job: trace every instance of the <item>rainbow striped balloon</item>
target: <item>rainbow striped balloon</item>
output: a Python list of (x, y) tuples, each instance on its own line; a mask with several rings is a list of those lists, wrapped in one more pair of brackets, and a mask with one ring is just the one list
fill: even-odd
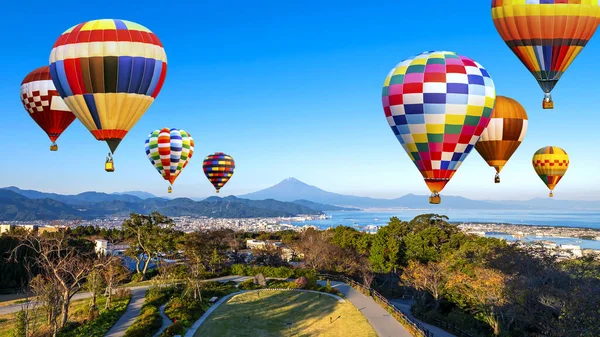
[(187, 165), (192, 157), (194, 150), (194, 141), (190, 134), (183, 130), (163, 128), (163, 129), (153, 131), (148, 137), (145, 142), (145, 149), (147, 157), (163, 178), (173, 184), (181, 172)]
[(50, 73), (55, 86), (69, 108), (98, 141), (106, 141), (113, 154), (123, 138), (142, 116), (154, 101), (162, 87), (166, 76), (167, 62), (165, 51), (158, 37), (145, 27), (133, 22), (113, 19), (103, 19), (90, 21), (76, 25), (63, 33), (55, 43), (50, 56)]
[(221, 187), (222, 188), (229, 180), (232, 176), (234, 172), (235, 167), (235, 163), (232, 157), (224, 153), (220, 152), (217, 152), (206, 157), (203, 163), (203, 169), (205, 174), (211, 183), (215, 188), (218, 194)]

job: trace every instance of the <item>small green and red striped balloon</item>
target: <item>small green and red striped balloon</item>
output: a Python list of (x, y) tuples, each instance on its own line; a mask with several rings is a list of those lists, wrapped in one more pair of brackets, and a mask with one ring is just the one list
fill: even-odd
[(234, 173), (235, 165), (234, 159), (230, 156), (221, 152), (217, 152), (210, 155), (205, 158), (203, 164), (203, 168), (204, 172), (208, 179), (215, 188), (217, 193), (219, 193), (219, 190), (227, 183)]

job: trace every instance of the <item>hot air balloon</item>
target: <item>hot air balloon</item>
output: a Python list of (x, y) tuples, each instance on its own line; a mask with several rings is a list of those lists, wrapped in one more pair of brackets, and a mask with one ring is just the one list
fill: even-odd
[(418, 168), (431, 192), (430, 203), (436, 204), (440, 202), (439, 194), (471, 151), (490, 120), (496, 97), (494, 83), (486, 70), (478, 63), (466, 57), (447, 51), (429, 51), (406, 59), (391, 70), (384, 81), (382, 99), (385, 116), (392, 130), (413, 162)]
[(491, 116), (491, 120), (476, 144), (475, 148), (487, 163), (496, 169), (495, 183), (500, 183), (500, 178), (499, 174), (510, 158), (517, 149), (525, 136), (528, 125), (528, 117), (525, 110), (516, 100), (502, 96), (497, 96), (495, 106)]
[(234, 172), (235, 167), (235, 163), (232, 157), (224, 153), (220, 152), (215, 153), (210, 155), (205, 158), (203, 164), (203, 169), (206, 176), (211, 183), (215, 188), (218, 194), (221, 187), (222, 188), (229, 180), (232, 176)]
[(598, 0), (529, 0), (525, 1), (505, 0), (492, 0), (492, 18), (495, 26), (501, 37), (521, 61), (533, 75), (545, 93), (542, 105), (544, 109), (553, 109), (553, 102), (550, 93), (560, 78), (594, 34), (600, 22), (600, 8)]
[(50, 72), (55, 86), (67, 105), (97, 140), (107, 142), (111, 152), (107, 159), (106, 170), (110, 172), (114, 170), (111, 156), (127, 133), (143, 115), (156, 98), (162, 87), (166, 76), (167, 66), (166, 54), (160, 40), (149, 30), (145, 27), (129, 21), (112, 19), (104, 19), (85, 22), (77, 25), (64, 32), (55, 43), (50, 56)]
[(58, 151), (58, 146), (55, 142), (68, 126), (75, 120), (75, 116), (70, 110), (58, 93), (51, 79), (49, 66), (43, 66), (32, 71), (25, 77), (21, 84), (20, 93), (22, 103), (29, 115), (46, 133), (52, 142), (50, 149), (52, 151)]
[(164, 129), (154, 131), (149, 135), (145, 142), (145, 149), (147, 157), (153, 165), (165, 180), (169, 181), (170, 185), (167, 192), (171, 193), (173, 191), (171, 186), (182, 171), (187, 165), (192, 157), (194, 149), (194, 141), (190, 134), (183, 130), (163, 128)]
[(532, 163), (535, 171), (550, 190), (549, 197), (553, 197), (553, 191), (568, 169), (569, 163), (569, 158), (566, 152), (561, 148), (554, 146), (547, 146), (536, 151), (532, 159)]

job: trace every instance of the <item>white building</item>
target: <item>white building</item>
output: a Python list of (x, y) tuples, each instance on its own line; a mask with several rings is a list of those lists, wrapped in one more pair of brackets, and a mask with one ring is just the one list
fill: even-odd
[(581, 257), (584, 255), (580, 246), (576, 245), (564, 244), (566, 245), (560, 245), (560, 250), (563, 251), (569, 252), (571, 254), (575, 257)]
[(250, 239), (246, 241), (246, 246), (250, 249), (260, 249), (265, 248), (266, 244), (264, 241), (260, 240), (259, 240)]
[(124, 255), (125, 250), (129, 249), (129, 245), (114, 245), (106, 240), (98, 239), (99, 240), (95, 240), (96, 245), (95, 248), (96, 253), (99, 254), (107, 255), (120, 256)]

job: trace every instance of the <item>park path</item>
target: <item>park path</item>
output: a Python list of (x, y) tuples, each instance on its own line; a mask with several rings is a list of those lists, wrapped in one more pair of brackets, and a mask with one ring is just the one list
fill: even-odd
[(435, 337), (456, 337), (456, 336), (436, 326), (427, 323), (420, 320), (416, 318), (412, 315), (411, 308), (415, 300), (395, 299), (390, 299), (389, 302), (391, 302), (394, 306), (411, 319), (419, 323), (424, 327), (434, 334)]
[(144, 286), (142, 287), (134, 287), (130, 288), (132, 296), (130, 301), (125, 312), (108, 332), (104, 337), (120, 337), (124, 336), (125, 332), (135, 321), (140, 313), (142, 307), (145, 301), (145, 295), (150, 286)]
[[(351, 302), (366, 318), (378, 335), (380, 337), (413, 337), (397, 320), (378, 304), (374, 301), (372, 297), (366, 296), (347, 284), (335, 281), (331, 281), (331, 286), (339, 290), (344, 295), (345, 299)], [(326, 281), (317, 281), (321, 285), (326, 285)]]
[(173, 323), (165, 313), (165, 311), (166, 303), (159, 308), (159, 312), (162, 318), (162, 325), (158, 332), (153, 336), (156, 337), (160, 336), (163, 332), (165, 330)]

